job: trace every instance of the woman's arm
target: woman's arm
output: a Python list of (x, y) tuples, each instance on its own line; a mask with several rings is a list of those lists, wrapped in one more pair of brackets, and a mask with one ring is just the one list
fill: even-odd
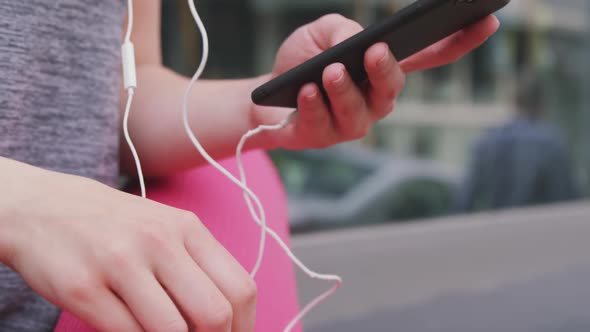
[(78, 317), (99, 331), (188, 331), (191, 325), (199, 331), (253, 331), (255, 319), (256, 285), (247, 272), (215, 239), (197, 217), (192, 214), (112, 189), (95, 181), (75, 176), (52, 172), (0, 157), (0, 186), (3, 192), (0, 196), (0, 264), (5, 264), (20, 274), (30, 287), (47, 300)]
[[(300, 93), (298, 113), (290, 125), (282, 130), (255, 138), (247, 148), (271, 149), (276, 148), (301, 149), (323, 147), (362, 137), (374, 123), (391, 113), (396, 98), (404, 85), (405, 73), (446, 64), (455, 61), (484, 42), (499, 26), (497, 19), (491, 16), (478, 23), (434, 45), (399, 64), (384, 44), (374, 45), (365, 56), (365, 68), (369, 74), (370, 88), (361, 91), (338, 63), (330, 66), (324, 71), (324, 86), (328, 92), (329, 105), (319, 96), (318, 87), (312, 84), (305, 86)], [(297, 65), (357, 33), (362, 29), (357, 23), (338, 15), (328, 15), (297, 30), (285, 42), (278, 53), (273, 73), (263, 77), (243, 80), (199, 81), (190, 98), (190, 123), (201, 143), (216, 158), (232, 156), (240, 137), (248, 130), (262, 124), (277, 124), (293, 110), (256, 107), (250, 100), (250, 93), (255, 87)], [(136, 22), (132, 38), (136, 46), (139, 83), (130, 123), (130, 132), (139, 152), (146, 174), (151, 176), (166, 175), (198, 165), (203, 161), (190, 142), (183, 128), (181, 100), (189, 80), (163, 67), (160, 52), (160, 0), (146, 0), (135, 4)], [(121, 160), (123, 170), (131, 173), (135, 170), (128, 149), (124, 147)]]
[[(160, 65), (140, 65), (138, 72), (138, 87), (130, 119), (130, 133), (139, 153), (145, 173), (152, 176), (162, 176), (194, 167), (204, 162), (188, 138), (182, 122), (182, 99), (189, 80)], [(216, 159), (232, 155), (241, 136), (247, 131), (255, 126), (250, 112), (249, 93), (261, 79), (246, 79), (248, 80), (214, 81), (202, 81), (198, 82), (190, 97), (189, 121), (197, 137), (210, 154)], [(124, 171), (134, 172), (134, 164), (125, 142), (123, 142), (122, 166)], [(273, 148), (260, 140), (248, 146), (252, 148)]]
[[(163, 66), (161, 51), (161, 0), (145, 0), (134, 4), (134, 25), (132, 40), (135, 46), (138, 80), (138, 85), (130, 119), (130, 134), (138, 150), (146, 174), (152, 176), (165, 175), (193, 167), (204, 162), (186, 135), (182, 121), (182, 98), (190, 79), (177, 74)], [(189, 115), (191, 125), (199, 139), (214, 158), (222, 158), (232, 155), (240, 137), (248, 130), (255, 126), (251, 114), (250, 91), (267, 79), (263, 77), (255, 79), (215, 81), (205, 80), (198, 82), (191, 97)], [(126, 143), (121, 134), (122, 142), (121, 166), (123, 170), (130, 173), (135, 173), (135, 165)], [(273, 148), (260, 140), (248, 147), (264, 148)], [(123, 115), (126, 92), (122, 88), (120, 110)]]

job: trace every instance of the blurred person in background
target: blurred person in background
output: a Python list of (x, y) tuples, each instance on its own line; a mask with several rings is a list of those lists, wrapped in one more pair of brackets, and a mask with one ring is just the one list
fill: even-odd
[(530, 72), (521, 76), (515, 96), (516, 115), (509, 123), (490, 130), (481, 137), (474, 147), (470, 166), (458, 199), (458, 209), (463, 212), (503, 209), (513, 207), (546, 204), (571, 200), (577, 198), (571, 163), (564, 137), (559, 130), (544, 121), (545, 104), (543, 83), (539, 76)]

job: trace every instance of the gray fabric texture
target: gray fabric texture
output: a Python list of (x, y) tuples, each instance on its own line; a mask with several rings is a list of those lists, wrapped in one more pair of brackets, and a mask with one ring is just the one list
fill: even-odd
[[(0, 156), (9, 158), (51, 170), (88, 177), (112, 186), (116, 185), (118, 176), (119, 122), (118, 108), (120, 83), (120, 47), (126, 10), (126, 0), (0, 0)], [(0, 264), (0, 331), (52, 331), (60, 311), (29, 289), (19, 276)]]

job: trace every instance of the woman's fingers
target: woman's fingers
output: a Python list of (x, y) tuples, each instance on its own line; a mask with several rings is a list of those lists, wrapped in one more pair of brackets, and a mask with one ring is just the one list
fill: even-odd
[[(234, 311), (230, 302), (220, 290), (223, 286), (218, 286), (194, 261), (186, 252), (173, 260), (163, 261), (156, 269), (156, 276), (169, 295), (174, 301), (189, 325), (199, 331), (213, 332), (222, 331), (250, 331), (239, 326), (244, 323), (236, 322), (236, 328), (232, 330), (232, 323)], [(241, 312), (239, 307), (235, 311), (238, 316)], [(226, 270), (227, 274), (233, 272)]]
[(333, 115), (329, 107), (326, 103), (324, 96), (317, 85), (313, 82), (304, 86), (301, 91), (298, 98), (298, 109), (295, 117), (294, 126), (291, 128), (294, 138), (298, 138), (302, 141), (303, 145), (312, 143), (317, 147), (326, 147), (331, 145), (337, 140), (337, 130), (335, 126)]
[(371, 125), (370, 116), (365, 97), (359, 88), (354, 82), (343, 65), (338, 63), (328, 66), (325, 70), (323, 76), (323, 83), (328, 96), (336, 127), (340, 140), (349, 140), (362, 138), (366, 135)]
[(456, 61), (468, 53), (482, 44), (492, 35), (497, 31), (500, 25), (498, 20), (495, 16), (491, 15), (476, 23), (438, 42), (433, 45), (401, 62), (402, 69), (407, 73), (442, 66)]
[(72, 314), (86, 322), (98, 331), (119, 331), (140, 332), (145, 331), (129, 310), (124, 302), (114, 294), (104, 287), (93, 287), (77, 284), (75, 281), (68, 286), (64, 288), (64, 297)]
[(111, 282), (113, 290), (127, 305), (136, 319), (141, 325), (145, 331), (151, 332), (162, 331), (162, 330), (184, 332), (188, 331), (188, 325), (173, 301), (155, 277), (151, 271), (139, 267), (119, 271), (115, 277)]
[(375, 45), (368, 50), (365, 57), (365, 68), (368, 74), (369, 81), (370, 85), (367, 94), (368, 101), (374, 121), (380, 120), (392, 112), (395, 100), (401, 92), (405, 84), (405, 75), (390, 50), (387, 44), (381, 43)]
[[(227, 319), (232, 327), (231, 332), (253, 332), (256, 315), (256, 309), (257, 289), (254, 281), (247, 272), (220, 243), (219, 244), (203, 225), (189, 225), (185, 238), (185, 245), (194, 265), (193, 272), (194, 278), (202, 279), (206, 277), (211, 280), (213, 286), (217, 287), (222, 298), (215, 297), (215, 301), (209, 311), (205, 310), (206, 314), (216, 318), (208, 324), (217, 325), (224, 324)], [(183, 297), (182, 292), (193, 288), (195, 293), (200, 290), (192, 278), (175, 278), (175, 285), (169, 286), (170, 291), (174, 287), (178, 296)], [(166, 270), (171, 276), (166, 280), (173, 280), (176, 267), (172, 263)], [(184, 308), (196, 300), (186, 298)], [(186, 262), (182, 267), (190, 269), (190, 263)], [(189, 276), (192, 271), (187, 271), (182, 276)], [(203, 272), (197, 271), (199, 267)], [(194, 313), (199, 316), (199, 311)], [(216, 294), (210, 294), (210, 298)], [(201, 329), (205, 332), (210, 330)], [(198, 325), (197, 330), (201, 331)]]

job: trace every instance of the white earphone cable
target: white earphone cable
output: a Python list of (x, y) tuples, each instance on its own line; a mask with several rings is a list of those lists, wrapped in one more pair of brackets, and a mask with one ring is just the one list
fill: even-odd
[(236, 185), (240, 187), (246, 194), (250, 196), (258, 208), (261, 218), (254, 214), (256, 220), (261, 226), (261, 236), (257, 260), (251, 274), (254, 279), (260, 268), (266, 242), (266, 221), (263, 206), (258, 198), (248, 187), (244, 185), (228, 171), (213, 159), (202, 146), (191, 128), (188, 117), (188, 108), (190, 93), (193, 87), (201, 76), (207, 63), (209, 52), (209, 46), (208, 37), (203, 23), (199, 15), (193, 2), (189, 0), (189, 6), (192, 14), (198, 27), (201, 32), (202, 46), (202, 58), (198, 68), (191, 80), (184, 95), (182, 108), (183, 122), (186, 132), (195, 147), (207, 162), (217, 169)]
[(134, 47), (131, 41), (131, 35), (133, 27), (133, 21), (134, 17), (133, 12), (133, 0), (128, 0), (128, 18), (127, 29), (122, 48), (122, 60), (123, 68), (124, 86), (127, 91), (128, 97), (124, 114), (123, 129), (126, 141), (132, 153), (136, 165), (137, 175), (140, 185), (142, 198), (146, 198), (146, 191), (144, 178), (141, 163), (138, 154), (130, 136), (129, 129), (129, 119), (135, 91), (137, 84)]
[(128, 94), (128, 98), (124, 115), (124, 133), (126, 141), (132, 153), (136, 166), (137, 172), (137, 176), (140, 184), (141, 194), (142, 198), (146, 198), (146, 191), (144, 178), (141, 163), (139, 158), (138, 153), (131, 139), (129, 132), (128, 125), (130, 113), (134, 95), (134, 88), (130, 88), (127, 90)]
[(133, 5), (133, 0), (128, 0), (128, 5), (127, 9), (128, 11), (128, 15), (127, 30), (124, 38), (124, 42), (130, 42), (132, 33), (134, 16)]
[[(340, 286), (342, 282), (341, 277), (334, 275), (328, 275), (316, 273), (305, 266), (291, 251), (276, 232), (267, 227), (265, 211), (259, 199), (247, 185), (246, 174), (241, 159), (243, 149), (248, 139), (264, 131), (278, 130), (284, 128), (289, 122), (288, 118), (279, 124), (272, 126), (262, 126), (247, 133), (241, 139), (236, 151), (237, 160), (240, 176), (240, 181), (212, 158), (205, 150), (196, 137), (190, 126), (188, 118), (188, 108), (190, 93), (193, 87), (201, 76), (207, 63), (209, 52), (209, 45), (207, 32), (192, 0), (188, 0), (189, 6), (194, 19), (200, 31), (203, 46), (201, 63), (191, 80), (184, 95), (182, 111), (183, 115), (183, 123), (188, 136), (195, 147), (199, 151), (203, 158), (235, 184), (243, 190), (246, 203), (254, 220), (261, 228), (261, 236), (257, 260), (250, 275), (254, 278), (261, 267), (266, 241), (266, 234), (270, 235), (280, 246), (290, 259), (305, 273), (312, 278), (327, 281), (334, 281), (335, 285), (305, 306), (301, 311), (287, 326), (284, 331), (288, 332), (310, 311), (316, 306), (334, 293)], [(140, 160), (136, 149), (129, 134), (129, 119), (135, 91), (137, 87), (134, 47), (131, 41), (131, 35), (133, 27), (133, 0), (128, 0), (128, 24), (122, 48), (124, 86), (128, 94), (128, 98), (125, 109), (123, 126), (125, 138), (132, 153), (136, 166), (142, 197), (146, 198), (146, 191), (144, 178)], [(254, 205), (259, 209), (257, 215)]]
[[(301, 319), (309, 312), (318, 305), (336, 292), (342, 283), (342, 278), (336, 275), (320, 274), (311, 270), (298, 259), (280, 237), (270, 228), (265, 228), (268, 233), (279, 245), (294, 264), (302, 270), (305, 274), (314, 279), (326, 281), (331, 281), (336, 282), (334, 286), (307, 304), (293, 320), (288, 325), (284, 331), (290, 332)], [(284, 128), (289, 122), (289, 117), (276, 126), (261, 126), (254, 130), (249, 131), (246, 135), (243, 136), (237, 148), (236, 154), (238, 166), (242, 182), (245, 186), (247, 183), (246, 174), (241, 159), (241, 155), (247, 140), (252, 137), (264, 131), (278, 130)], [(248, 195), (243, 195), (253, 216), (254, 214), (252, 205)]]
[[(274, 126), (261, 126), (258, 128), (250, 131), (243, 136), (237, 148), (236, 154), (241, 181), (237, 179), (212, 158), (208, 154), (199, 142), (191, 128), (188, 119), (188, 105), (190, 93), (195, 83), (201, 76), (208, 60), (209, 44), (207, 32), (205, 27), (198, 13), (193, 0), (188, 0), (189, 7), (195, 21), (201, 33), (202, 45), (202, 57), (201, 62), (196, 72), (190, 82), (185, 93), (183, 103), (183, 122), (188, 135), (195, 147), (208, 162), (244, 191), (244, 197), (254, 220), (261, 228), (261, 238), (259, 252), (257, 261), (251, 274), (254, 278), (260, 267), (265, 246), (265, 236), (267, 232), (281, 247), (290, 259), (305, 273), (312, 278), (327, 281), (334, 281), (335, 285), (327, 291), (309, 303), (285, 328), (285, 332), (289, 332), (307, 313), (324, 300), (330, 296), (341, 286), (342, 280), (339, 276), (320, 274), (313, 271), (306, 267), (291, 251), (276, 232), (267, 227), (264, 209), (259, 199), (250, 189), (247, 185), (246, 176), (241, 159), (242, 150), (247, 140), (252, 137), (264, 131), (281, 129), (289, 123), (289, 119), (286, 119), (282, 122)], [(257, 205), (260, 216), (256, 214), (252, 201)]]

